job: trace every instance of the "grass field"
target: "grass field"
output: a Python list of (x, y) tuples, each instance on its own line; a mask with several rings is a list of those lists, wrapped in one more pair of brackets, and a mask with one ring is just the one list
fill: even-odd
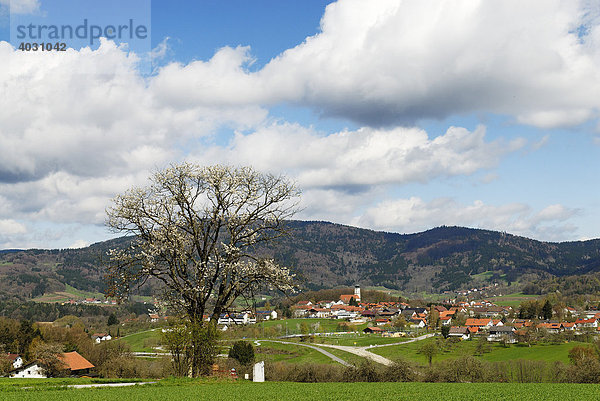
[[(309, 319), (302, 318), (298, 319), (271, 320), (258, 323), (256, 327), (262, 328), (264, 324), (264, 328), (278, 327), (282, 334), (302, 334), (302, 324), (308, 327), (309, 332), (335, 332), (340, 330), (338, 326), (340, 324), (340, 320), (330, 319)], [(354, 326), (358, 332), (366, 327), (366, 322), (365, 324), (354, 325)]]
[(347, 346), (365, 346), (383, 344), (389, 344), (401, 342), (408, 340), (410, 338), (394, 337), (385, 337), (375, 334), (349, 334), (347, 335), (325, 336), (320, 336), (315, 338), (315, 344), (317, 345), (320, 343)]
[[(540, 344), (529, 347), (513, 344), (507, 348), (503, 347), (499, 344), (491, 344), (491, 352), (484, 353), (480, 358), (489, 361), (504, 361), (518, 359), (536, 360), (569, 362), (568, 353), (570, 349), (578, 345), (586, 345), (588, 344), (577, 342), (568, 342), (570, 343), (550, 344)], [(374, 348), (369, 351), (391, 359), (403, 359), (423, 364), (427, 363), (427, 358), (418, 352), (419, 348), (423, 345), (425, 341), (435, 341), (435, 339), (428, 339), (422, 341), (386, 347)], [(474, 355), (477, 340), (468, 340), (452, 344), (449, 348), (441, 352), (433, 358), (436, 361), (470, 355)]]
[(71, 299), (78, 299), (91, 298), (104, 299), (104, 294), (98, 292), (94, 292), (82, 291), (77, 289), (73, 287), (68, 284), (66, 284), (64, 291), (60, 291), (56, 292), (48, 293), (34, 299), (35, 302), (65, 302)]
[(138, 401), (151, 399), (170, 400), (220, 400), (224, 401), (285, 400), (353, 400), (366, 399), (389, 400), (445, 400), (476, 401), (495, 400), (590, 400), (600, 398), (600, 387), (596, 385), (581, 384), (511, 383), (336, 383), (298, 383), (276, 382), (255, 383), (243, 381), (189, 380), (164, 380), (157, 384), (128, 387), (81, 389), (58, 387), (47, 381), (42, 385), (32, 385), (31, 381), (21, 381), (23, 387), (31, 387), (27, 389), (21, 389), (10, 382), (18, 379), (0, 379), (0, 397), (4, 400), (15, 400), (24, 401), (35, 400), (80, 401), (119, 400)]
[(495, 297), (490, 298), (489, 300), (500, 306), (505, 306), (518, 307), (522, 301), (535, 299), (539, 297), (538, 295), (529, 295), (521, 293), (512, 293), (514, 294), (509, 294), (501, 296)]
[(129, 344), (132, 352), (153, 352), (156, 350), (154, 348), (148, 345), (149, 344), (156, 343), (160, 341), (161, 335), (161, 329), (153, 329), (139, 332), (125, 336), (121, 337), (118, 341), (123, 341)]
[(337, 363), (325, 355), (313, 349), (304, 346), (278, 343), (266, 341), (265, 340), (257, 350), (255, 358), (258, 362), (262, 360), (269, 362), (283, 362), (295, 364), (311, 363), (318, 364), (332, 364)]

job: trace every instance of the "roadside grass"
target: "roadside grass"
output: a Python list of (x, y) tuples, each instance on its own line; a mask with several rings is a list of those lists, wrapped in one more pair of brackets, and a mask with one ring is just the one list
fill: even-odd
[(332, 348), (324, 347), (322, 348), (334, 355), (351, 364), (357, 366), (366, 361), (366, 358), (358, 355), (341, 350), (336, 349)]
[[(542, 343), (530, 346), (515, 344), (504, 347), (497, 343), (490, 344), (490, 352), (487, 352), (482, 355), (474, 355), (478, 340), (467, 340), (456, 343), (449, 344), (434, 357), (434, 361), (449, 359), (453, 359), (468, 355), (475, 356), (484, 360), (494, 362), (520, 359), (529, 360), (560, 361), (565, 363), (569, 363), (568, 353), (570, 349), (578, 345), (585, 345), (586, 343), (572, 341), (568, 343), (552, 344)], [(427, 358), (418, 352), (421, 346), (426, 342), (437, 341), (433, 338), (411, 343), (370, 349), (369, 351), (393, 360), (401, 358), (410, 361), (417, 362), (423, 364), (427, 363)]]
[(51, 384), (33, 389), (2, 392), (2, 399), (24, 401), (46, 399), (61, 401), (66, 400), (82, 400), (91, 401), (124, 399), (130, 401), (157, 399), (164, 401), (173, 400), (220, 400), (224, 401), (285, 400), (332, 400), (355, 399), (401, 400), (458, 400), (462, 401), (515, 400), (531, 400), (596, 399), (600, 398), (600, 386), (590, 384), (518, 383), (302, 383), (280, 382), (253, 383), (248, 381), (176, 379), (167, 379), (153, 385), (125, 387), (81, 389), (59, 388)]

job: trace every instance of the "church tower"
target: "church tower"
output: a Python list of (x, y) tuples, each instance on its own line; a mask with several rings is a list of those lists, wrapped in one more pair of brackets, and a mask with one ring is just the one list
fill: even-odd
[(354, 294), (356, 297), (359, 302), (361, 299), (360, 287), (359, 285), (355, 285)]

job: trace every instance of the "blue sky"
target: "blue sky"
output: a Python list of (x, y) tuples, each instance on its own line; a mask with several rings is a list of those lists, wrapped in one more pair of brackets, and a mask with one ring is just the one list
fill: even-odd
[[(525, 8), (520, 2), (428, 1), (209, 1), (88, 1), (0, 0), (0, 151), (0, 248), (60, 248), (81, 246), (115, 236), (104, 227), (105, 211), (112, 197), (134, 185), (142, 185), (152, 171), (183, 160), (206, 164), (249, 164), (262, 171), (289, 174), (303, 191), (301, 218), (330, 221), (378, 230), (411, 233), (442, 225), (455, 225), (500, 230), (549, 242), (599, 238), (600, 206), (597, 173), (600, 169), (600, 99), (600, 10), (594, 2), (530, 1)], [(99, 26), (115, 25), (131, 19), (148, 28), (148, 38), (97, 40), (89, 47), (86, 39), (68, 41), (67, 52), (22, 52), (15, 34), (18, 24), (80, 24), (84, 18)]]

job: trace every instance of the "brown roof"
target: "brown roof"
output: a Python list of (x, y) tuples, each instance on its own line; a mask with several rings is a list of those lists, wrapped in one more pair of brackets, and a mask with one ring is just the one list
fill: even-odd
[(345, 295), (340, 295), (340, 300), (345, 303), (351, 302), (350, 301), (350, 299), (353, 298), (356, 300), (358, 300), (359, 299), (357, 295), (351, 294), (343, 294)]
[(19, 356), (19, 354), (9, 353), (5, 354), (4, 353), (4, 358), (14, 362)]
[(472, 326), (479, 327), (486, 326), (490, 323), (491, 319), (482, 319), (470, 318), (466, 320), (466, 326)]
[(72, 371), (81, 370), (83, 369), (94, 368), (95, 366), (85, 359), (85, 358), (75, 351), (72, 352), (64, 353), (59, 357), (65, 365)]
[(363, 330), (363, 331), (367, 331), (380, 332), (384, 332), (385, 330), (379, 327), (368, 327)]
[(469, 329), (466, 327), (453, 326), (452, 328), (451, 326), (449, 333), (452, 334), (467, 334), (469, 333)]

